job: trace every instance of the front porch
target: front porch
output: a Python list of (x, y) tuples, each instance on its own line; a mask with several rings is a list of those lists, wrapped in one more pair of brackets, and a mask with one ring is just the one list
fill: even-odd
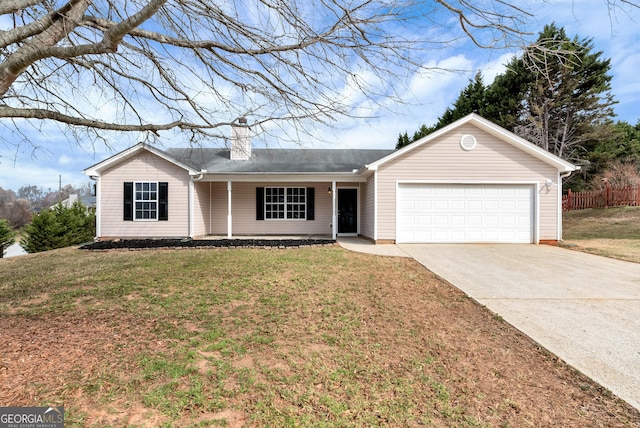
[(290, 179), (286, 182), (281, 178), (277, 181), (264, 182), (250, 181), (193, 181), (191, 204), (192, 208), (190, 236), (200, 239), (221, 239), (250, 238), (267, 239), (279, 237), (285, 237), (293, 239), (335, 239), (339, 236), (358, 236), (361, 232), (362, 183), (356, 182), (325, 181), (311, 182), (307, 178), (306, 182)]

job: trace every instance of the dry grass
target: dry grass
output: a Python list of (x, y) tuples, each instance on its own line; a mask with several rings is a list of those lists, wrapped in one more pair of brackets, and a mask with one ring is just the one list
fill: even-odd
[(564, 241), (563, 246), (577, 250), (636, 263), (640, 263), (640, 207), (619, 207), (615, 208), (578, 210), (563, 213), (563, 231)]
[(484, 308), (409, 259), (377, 257), (330, 247), (290, 250), (214, 250), (90, 252), (68, 249), (0, 261), (0, 405), (65, 404), (67, 426), (223, 426), (234, 427), (289, 426), (352, 427), (369, 426), (518, 426), (638, 426), (639, 413), (563, 363)]

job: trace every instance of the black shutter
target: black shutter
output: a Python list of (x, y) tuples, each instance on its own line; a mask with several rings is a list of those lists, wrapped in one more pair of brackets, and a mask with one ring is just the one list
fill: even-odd
[(168, 221), (168, 182), (158, 182), (158, 220), (163, 221)]
[(315, 188), (309, 186), (306, 190), (306, 220), (315, 220)]
[(133, 182), (124, 182), (124, 206), (123, 221), (133, 221)]
[(256, 220), (264, 220), (264, 188), (262, 187), (257, 187), (256, 190)]

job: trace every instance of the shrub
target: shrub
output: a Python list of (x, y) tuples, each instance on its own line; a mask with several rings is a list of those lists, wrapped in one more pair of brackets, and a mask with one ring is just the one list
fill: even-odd
[(24, 228), (25, 235), (20, 244), (24, 250), (30, 253), (45, 251), (78, 244), (92, 240), (95, 235), (95, 215), (87, 211), (86, 207), (79, 202), (75, 202), (71, 207), (66, 207), (60, 203), (49, 210), (45, 210), (34, 216), (31, 223)]
[(2, 258), (7, 248), (12, 245), (15, 241), (15, 232), (13, 232), (7, 220), (3, 219), (0, 219), (0, 258)]

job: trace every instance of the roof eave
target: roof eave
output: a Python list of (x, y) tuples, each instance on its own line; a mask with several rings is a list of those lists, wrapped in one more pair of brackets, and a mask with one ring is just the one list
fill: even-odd
[(175, 165), (188, 171), (192, 175), (199, 174), (199, 171), (177, 160), (167, 153), (145, 143), (138, 143), (82, 171), (84, 174), (91, 177), (99, 177), (102, 171), (133, 157), (145, 150)]
[(465, 124), (470, 123), (510, 144), (514, 145), (529, 154), (548, 164), (553, 166), (561, 172), (572, 172), (578, 170), (579, 167), (543, 149), (538, 147), (526, 140), (486, 119), (475, 113), (472, 113), (410, 144), (367, 166), (370, 170), (375, 171), (380, 166), (404, 154), (438, 138), (443, 135)]

